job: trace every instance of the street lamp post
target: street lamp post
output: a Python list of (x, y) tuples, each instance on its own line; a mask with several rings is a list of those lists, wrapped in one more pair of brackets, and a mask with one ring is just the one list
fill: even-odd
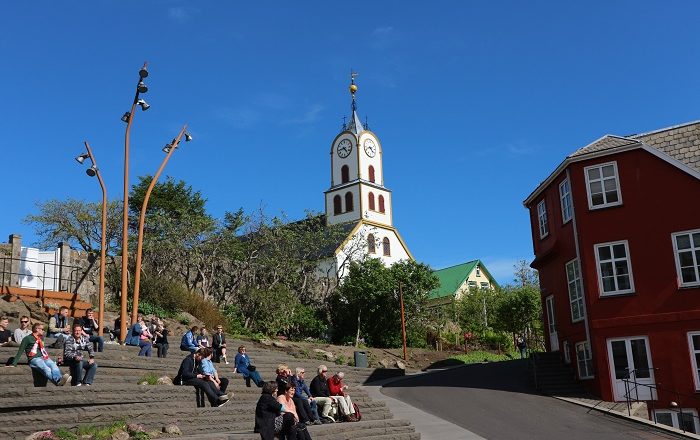
[(141, 209), (139, 222), (134, 281), (134, 289), (132, 305), (132, 312), (131, 316), (132, 322), (136, 322), (138, 312), (138, 308), (140, 287), (140, 280), (142, 260), (142, 252), (145, 217), (147, 207), (150, 195), (164, 168), (180, 142), (183, 135), (185, 136), (185, 139), (188, 143), (192, 138), (190, 134), (185, 132), (187, 125), (185, 124), (176, 138), (164, 147), (163, 151), (167, 153), (158, 170), (151, 180), (145, 194)]
[[(106, 264), (106, 236), (107, 214), (107, 193), (105, 185), (89, 144), (86, 140), (84, 143), (87, 151), (87, 159), (88, 157), (93, 165), (85, 172), (90, 176), (97, 176), (102, 192), (102, 213), (101, 236), (100, 266), (99, 279), (99, 291), (98, 296), (99, 300), (98, 321), (98, 335), (103, 336), (104, 302), (105, 268)], [(84, 152), (75, 159), (82, 164), (86, 157)]]
[(123, 344), (126, 338), (127, 326), (127, 306), (128, 284), (128, 207), (129, 185), (129, 152), (130, 132), (135, 111), (137, 105), (141, 106), (142, 111), (146, 110), (150, 107), (145, 100), (139, 98), (141, 93), (146, 93), (148, 89), (143, 81), (148, 76), (147, 65), (146, 61), (139, 72), (139, 81), (137, 85), (134, 100), (130, 112), (124, 114), (121, 120), (127, 123), (125, 134), (124, 164), (123, 205), (123, 213), (121, 273), (121, 287), (120, 342)]

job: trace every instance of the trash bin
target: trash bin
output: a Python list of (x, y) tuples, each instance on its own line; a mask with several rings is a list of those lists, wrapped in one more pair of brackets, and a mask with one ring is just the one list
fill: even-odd
[(355, 351), (354, 354), (354, 359), (355, 367), (362, 368), (367, 368), (368, 364), (367, 353), (363, 351)]

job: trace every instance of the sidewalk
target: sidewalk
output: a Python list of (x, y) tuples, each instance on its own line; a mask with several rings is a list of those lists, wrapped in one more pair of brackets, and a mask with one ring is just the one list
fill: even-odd
[(421, 440), (487, 440), (474, 433), (452, 423), (430, 414), (394, 398), (384, 395), (381, 391), (382, 386), (388, 383), (405, 378), (406, 376), (393, 378), (375, 382), (362, 386), (373, 400), (384, 401), (396, 419), (409, 420), (421, 435)]

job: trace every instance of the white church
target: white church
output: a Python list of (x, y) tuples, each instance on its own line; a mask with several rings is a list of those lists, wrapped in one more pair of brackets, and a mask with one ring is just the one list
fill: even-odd
[(383, 169), (383, 150), (377, 135), (362, 125), (358, 116), (355, 95), (358, 89), (354, 82), (353, 73), (350, 88), (352, 99), (352, 113), (349, 122), (332, 142), (330, 151), (331, 161), (331, 178), (330, 187), (325, 193), (325, 217), (327, 225), (341, 225), (347, 236), (337, 247), (332, 255), (321, 263), (320, 269), (328, 275), (334, 273), (337, 278), (341, 279), (348, 273), (350, 261), (359, 261), (365, 258), (379, 258), (386, 267), (400, 261), (414, 258), (397, 230), (393, 227), (392, 210), (392, 193), (385, 185)]

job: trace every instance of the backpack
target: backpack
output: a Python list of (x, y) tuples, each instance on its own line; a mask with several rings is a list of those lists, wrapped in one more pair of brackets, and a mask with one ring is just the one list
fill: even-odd
[(353, 402), (353, 409), (354, 407), (356, 421), (361, 421), (362, 417), (360, 410), (357, 404)]

